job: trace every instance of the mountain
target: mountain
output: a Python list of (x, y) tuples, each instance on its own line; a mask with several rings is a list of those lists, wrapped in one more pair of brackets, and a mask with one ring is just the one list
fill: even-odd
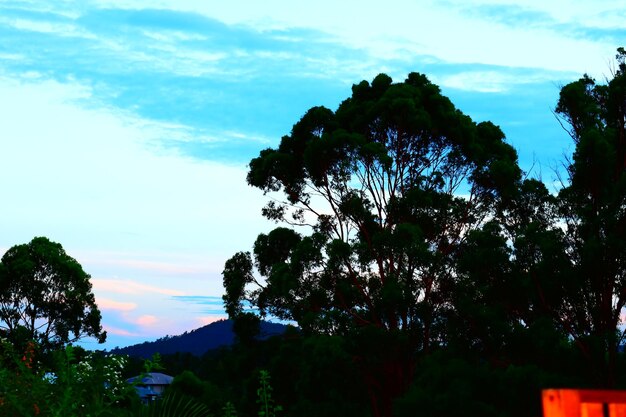
[[(165, 354), (182, 353), (188, 352), (199, 357), (210, 350), (225, 346), (233, 345), (235, 338), (233, 330), (233, 324), (231, 320), (221, 320), (180, 335), (163, 337), (153, 342), (146, 342), (122, 348), (115, 348), (109, 352), (113, 354), (126, 355), (136, 357), (149, 358), (155, 353)], [(284, 333), (287, 326), (282, 324), (262, 321), (260, 325), (260, 339), (265, 339), (271, 336)]]

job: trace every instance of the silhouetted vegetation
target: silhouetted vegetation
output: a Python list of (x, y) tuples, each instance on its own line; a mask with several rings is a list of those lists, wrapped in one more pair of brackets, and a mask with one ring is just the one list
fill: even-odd
[[(456, 109), (424, 75), (412, 73), (400, 84), (383, 74), (353, 86), (352, 94), (334, 111), (321, 107), (311, 108), (275, 148), (265, 149), (251, 161), (247, 182), (272, 196), (262, 214), (282, 225), (257, 237), (252, 252), (239, 252), (227, 261), (224, 268), (225, 306), (231, 318), (241, 317), (244, 301), (258, 308), (262, 316), (267, 314), (297, 322), (305, 337), (339, 337), (357, 373), (373, 416), (393, 416), (393, 402), (420, 405), (435, 415), (470, 413), (486, 415), (503, 413), (502, 405), (489, 399), (503, 386), (520, 387), (519, 398), (529, 399), (547, 381), (609, 387), (617, 386), (624, 333), (619, 327), (626, 296), (626, 52), (618, 49), (618, 68), (605, 86), (587, 76), (563, 87), (555, 111), (577, 147), (571, 160), (566, 161), (560, 187), (552, 192), (539, 180), (527, 177), (517, 165), (517, 155), (498, 127), (489, 122), (476, 123)], [(527, 407), (533, 400), (518, 405), (530, 414), (538, 410)]]
[[(540, 416), (540, 389), (550, 387), (599, 387), (626, 388), (623, 318), (626, 301), (626, 50), (619, 48), (614, 76), (603, 85), (586, 76), (563, 87), (555, 111), (577, 147), (572, 158), (565, 162), (561, 185), (555, 191), (518, 168), (516, 151), (505, 142), (503, 132), (490, 122), (476, 123), (456, 109), (424, 75), (412, 73), (400, 84), (383, 75), (354, 86), (351, 95), (334, 111), (320, 107), (311, 108), (276, 148), (263, 150), (250, 164), (248, 183), (273, 196), (262, 214), (283, 224), (255, 240), (252, 252), (239, 252), (227, 261), (223, 272), (226, 310), (233, 321), (216, 324), (229, 327), (228, 341), (217, 348), (206, 339), (205, 329), (126, 351), (139, 356), (161, 350), (163, 371), (176, 376), (163, 401), (145, 408), (118, 382), (145, 371), (145, 360), (131, 357), (121, 371), (117, 357), (59, 348), (39, 357), (38, 345), (22, 338), (2, 341), (0, 384), (0, 410), (20, 415), (59, 415), (58, 410), (71, 410), (74, 415), (107, 415), (109, 406), (120, 415), (159, 415), (163, 410), (196, 415), (286, 417)], [(265, 339), (262, 318), (269, 315), (299, 324)], [(244, 311), (245, 302), (258, 309), (260, 317)], [(10, 306), (11, 297), (0, 300)], [(55, 379), (44, 377), (53, 370)]]
[(90, 336), (95, 338), (101, 343), (106, 340), (106, 333), (101, 326), (101, 314), (95, 303), (95, 299), (91, 289), (90, 277), (76, 260), (68, 255), (59, 243), (53, 242), (44, 237), (35, 237), (30, 243), (12, 246), (2, 257), (0, 264), (0, 335), (10, 339), (17, 345), (29, 341), (36, 341), (40, 347), (45, 349), (61, 347), (69, 342), (74, 342), (83, 337)]

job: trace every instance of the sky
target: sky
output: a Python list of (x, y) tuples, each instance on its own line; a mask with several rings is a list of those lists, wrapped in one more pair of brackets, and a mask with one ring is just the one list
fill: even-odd
[(385, 72), (399, 83), (411, 72), (425, 73), (460, 110), (478, 122), (488, 120), (500, 126), (519, 155), (521, 168), (549, 184), (555, 180), (555, 171), (574, 147), (553, 114), (560, 87), (587, 74), (601, 81), (611, 76), (616, 48), (626, 44), (626, 10), (622, 1), (396, 0), (321, 0), (304, 2), (291, 0), (119, 0), (0, 1), (0, 253), (41, 235), (61, 244), (89, 273), (108, 339), (104, 346), (85, 339), (84, 347), (110, 349), (187, 331), (225, 317), (221, 299), (223, 262), (238, 251), (250, 250), (257, 235), (275, 226), (261, 217), (264, 193), (245, 184), (247, 163), (263, 149), (275, 146), (310, 107), (321, 105), (334, 109), (351, 94), (351, 85)]

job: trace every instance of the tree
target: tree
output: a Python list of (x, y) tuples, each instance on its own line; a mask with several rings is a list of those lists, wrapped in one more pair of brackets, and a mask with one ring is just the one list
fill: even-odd
[(621, 315), (626, 304), (626, 56), (624, 48), (619, 48), (616, 56), (618, 65), (611, 79), (605, 84), (597, 84), (595, 80), (586, 75), (579, 80), (564, 86), (561, 90), (556, 112), (565, 122), (564, 126), (576, 145), (573, 157), (567, 164), (568, 177), (558, 195), (561, 221), (564, 226), (564, 253), (568, 256), (569, 268), (561, 279), (562, 302), (551, 305), (551, 310), (558, 322), (576, 342), (587, 359), (599, 383), (612, 387), (615, 382), (615, 370), (619, 346), (624, 340), (626, 333), (617, 326), (623, 323)]
[[(247, 182), (273, 197), (263, 211), (263, 216), (284, 224), (267, 234), (258, 235), (252, 254), (242, 251), (228, 260), (224, 268), (225, 304), (230, 316), (242, 313), (244, 301), (280, 319), (296, 321), (305, 333), (352, 335), (364, 360), (366, 350), (380, 361), (362, 361), (375, 415), (391, 415), (391, 400), (409, 387), (416, 355), (445, 343), (445, 328), (442, 324), (445, 310), (450, 308), (448, 289), (456, 278), (455, 257), (467, 234), (493, 217), (500, 203), (515, 191), (521, 175), (515, 150), (504, 141), (504, 133), (490, 122), (476, 123), (456, 109), (424, 75), (413, 73), (402, 83), (395, 83), (383, 73), (369, 83), (365, 81), (352, 87), (352, 95), (334, 112), (321, 106), (310, 109), (275, 149), (266, 149), (251, 161)], [(302, 233), (293, 229), (303, 227)]]
[(59, 243), (52, 242), (44, 237), (36, 237), (29, 243), (11, 247), (3, 256), (0, 263), (0, 329), (13, 339), (24, 338), (37, 341), (44, 348), (57, 347), (89, 335), (96, 338), (101, 344), (105, 341), (106, 335), (101, 326), (101, 314), (97, 307), (91, 288), (90, 277), (76, 260), (68, 255)]
[[(509, 322), (542, 337), (536, 339), (546, 347), (548, 341), (569, 340), (578, 348), (586, 362), (586, 370), (597, 386), (615, 387), (619, 348), (624, 342), (623, 314), (626, 300), (626, 51), (619, 47), (614, 77), (601, 85), (587, 75), (561, 88), (556, 114), (576, 145), (574, 155), (565, 165), (567, 175), (557, 195), (551, 195), (540, 181), (524, 181), (500, 220), (501, 231), (471, 235), (470, 241), (480, 238), (478, 247), (469, 246), (460, 262), (461, 268), (462, 295), (473, 300), (467, 304), (482, 315), (477, 322), (483, 341), (488, 339), (501, 341), (504, 333), (501, 329), (487, 335), (508, 314)], [(472, 317), (468, 308), (459, 314), (466, 324)], [(497, 290), (497, 286), (503, 283), (509, 291)], [(500, 240), (499, 244), (488, 244), (486, 239)], [(500, 261), (492, 262), (495, 256), (500, 256)], [(469, 331), (472, 327), (470, 322), (465, 328)], [(495, 307), (500, 313), (492, 314)], [(553, 327), (546, 325), (549, 320)]]
[(562, 303), (571, 265), (566, 248), (566, 240), (559, 213), (558, 198), (550, 193), (542, 182), (535, 179), (525, 179), (501, 212), (482, 227), (469, 233), (456, 261), (457, 277), (452, 293), (453, 309), (448, 320), (450, 338), (448, 347), (454, 348), (458, 354), (476, 356), (491, 362), (554, 365), (563, 357), (561, 350), (567, 343), (568, 335), (561, 324), (554, 321), (558, 315), (554, 313)]

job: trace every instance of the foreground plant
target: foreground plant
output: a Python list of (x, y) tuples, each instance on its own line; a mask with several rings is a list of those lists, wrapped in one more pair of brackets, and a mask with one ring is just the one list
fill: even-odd
[(52, 353), (51, 364), (48, 368), (39, 360), (37, 344), (29, 342), (22, 352), (17, 352), (13, 345), (3, 340), (0, 344), (0, 358), (4, 365), (0, 370), (0, 415), (21, 416), (52, 416), (56, 417), (79, 416), (121, 416), (130, 415), (131, 404), (139, 402), (133, 387), (125, 383), (121, 373), (126, 363), (126, 358), (118, 356), (105, 356), (70, 346)]
[(269, 372), (265, 370), (261, 370), (259, 380), (260, 386), (257, 390), (257, 404), (259, 405), (260, 409), (258, 413), (259, 417), (276, 417), (278, 412), (282, 411), (282, 407), (280, 405), (276, 405), (272, 396), (273, 389), (270, 383), (270, 377)]
[(211, 417), (210, 411), (205, 405), (190, 397), (179, 394), (167, 394), (161, 399), (153, 402), (146, 406), (140, 407), (140, 411), (137, 415), (144, 417)]

